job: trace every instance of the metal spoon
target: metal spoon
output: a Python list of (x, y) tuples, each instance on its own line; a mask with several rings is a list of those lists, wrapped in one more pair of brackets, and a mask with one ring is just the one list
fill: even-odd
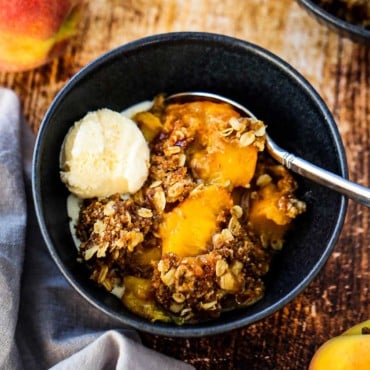
[[(276, 144), (266, 132), (266, 147), (269, 154), (276, 160), (287, 168), (313, 181), (336, 191), (347, 196), (356, 201), (370, 208), (370, 189), (350, 181), (315, 165), (286, 151)], [(228, 103), (239, 111), (255, 119), (255, 115), (246, 108), (238, 103), (232, 100), (216, 94), (201, 92), (184, 92), (171, 95), (166, 98), (166, 102), (179, 102), (199, 100), (211, 100), (211, 101)]]

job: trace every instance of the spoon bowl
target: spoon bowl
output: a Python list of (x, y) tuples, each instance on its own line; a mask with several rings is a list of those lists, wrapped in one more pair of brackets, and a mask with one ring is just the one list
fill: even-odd
[[(266, 133), (266, 147), (269, 154), (278, 162), (294, 172), (313, 181), (336, 191), (370, 208), (370, 189), (355, 183), (311, 163), (283, 149)], [(167, 102), (198, 100), (210, 100), (216, 102), (221, 102), (226, 103), (232, 106), (242, 114), (253, 118), (257, 118), (251, 111), (242, 105), (232, 100), (219, 95), (205, 92), (183, 92), (171, 95), (166, 98)]]

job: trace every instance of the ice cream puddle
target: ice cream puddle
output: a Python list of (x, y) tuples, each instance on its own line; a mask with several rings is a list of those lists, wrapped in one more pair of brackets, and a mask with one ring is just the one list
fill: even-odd
[(144, 102), (140, 102), (129, 107), (121, 112), (122, 115), (130, 119), (136, 114), (141, 112), (148, 111), (152, 106), (153, 102), (151, 101), (142, 101)]
[(69, 223), (70, 230), (75, 246), (76, 244), (76, 246), (78, 250), (81, 242), (77, 237), (76, 234), (76, 228), (75, 228), (77, 224), (79, 215), (81, 203), (81, 199), (80, 199), (76, 196), (74, 194), (70, 194), (67, 198), (67, 213), (70, 220)]

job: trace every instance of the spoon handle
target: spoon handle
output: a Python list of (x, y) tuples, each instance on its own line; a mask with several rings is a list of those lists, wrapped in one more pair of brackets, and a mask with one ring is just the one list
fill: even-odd
[(336, 191), (347, 196), (352, 199), (370, 208), (370, 189), (366, 187), (353, 182), (315, 165), (284, 150), (272, 141), (267, 140), (267, 148), (271, 156), (284, 166), (302, 176)]

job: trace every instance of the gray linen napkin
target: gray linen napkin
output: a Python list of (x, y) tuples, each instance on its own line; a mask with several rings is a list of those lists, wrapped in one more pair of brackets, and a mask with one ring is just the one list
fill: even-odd
[(30, 166), (34, 139), (27, 125), (23, 123), (18, 97), (10, 90), (0, 88), (0, 349), (0, 369), (71, 369), (147, 369), (173, 369), (186, 370), (194, 367), (143, 347), (135, 331), (106, 316), (89, 304), (72, 289), (51, 259), (42, 239), (37, 223), (30, 194)]

